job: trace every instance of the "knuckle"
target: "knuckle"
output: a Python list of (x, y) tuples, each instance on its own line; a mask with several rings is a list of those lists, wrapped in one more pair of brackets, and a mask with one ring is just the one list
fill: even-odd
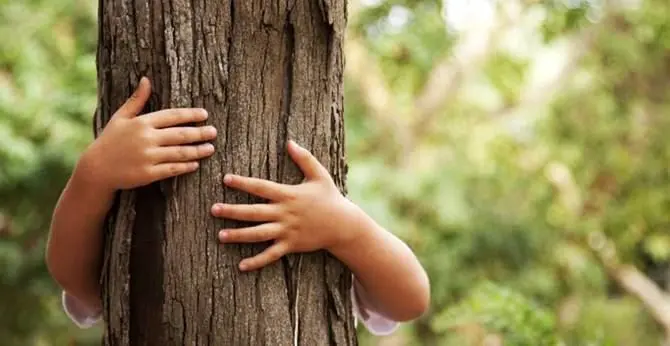
[(292, 188), (289, 188), (284, 190), (283, 192), (284, 198), (288, 201), (294, 201), (298, 199), (298, 192), (296, 189)]
[(133, 122), (134, 128), (138, 131), (140, 131), (147, 134), (154, 130), (154, 127), (149, 117), (137, 117), (137, 118), (130, 120)]
[(189, 160), (199, 158), (199, 149), (195, 147), (188, 147), (186, 148), (187, 158)]
[(295, 230), (296, 226), (300, 224), (300, 216), (298, 212), (293, 209), (288, 209), (284, 211), (285, 217), (284, 216), (284, 221), (286, 228), (290, 230)]
[(198, 140), (198, 137), (197, 130), (194, 129), (189, 127), (184, 127), (180, 129), (180, 137), (183, 142), (183, 143), (187, 143), (194, 142)]
[(143, 161), (149, 161), (153, 156), (153, 152), (148, 148), (144, 148), (140, 150), (140, 157), (141, 157)]
[(179, 128), (177, 131), (177, 135), (178, 139), (181, 143), (185, 143), (188, 142), (190, 135), (189, 137), (189, 132), (187, 128)]
[(142, 116), (137, 116), (137, 117), (132, 120), (135, 120), (141, 127), (146, 128), (152, 128), (151, 119), (151, 117), (154, 115), (140, 115)]
[(272, 232), (279, 238), (283, 237), (287, 232), (287, 228), (285, 226), (282, 222), (274, 222), (272, 225), (272, 227), (271, 232)]
[(272, 262), (273, 261), (278, 260), (282, 255), (282, 251), (280, 248), (276, 247), (270, 251), (269, 256)]
[(177, 150), (177, 155), (179, 159), (184, 160), (188, 159), (189, 157), (189, 148), (184, 146), (180, 146)]
[(153, 143), (155, 139), (155, 137), (153, 133), (149, 129), (143, 128), (145, 129), (141, 129), (139, 134), (138, 136), (143, 143)]
[(168, 166), (168, 170), (169, 174), (173, 176), (178, 175), (181, 171), (181, 166), (183, 165), (177, 164), (172, 164)]
[(296, 241), (296, 239), (300, 239), (301, 236), (300, 236), (299, 232), (296, 232), (296, 228), (294, 227), (290, 227), (282, 236), (282, 238), (287, 245), (292, 246)]
[(143, 178), (154, 178), (156, 174), (155, 174), (154, 170), (151, 169), (151, 166), (147, 165), (144, 165), (138, 169), (138, 175)]
[(187, 157), (188, 160), (195, 159), (199, 158), (201, 155), (200, 156), (201, 149), (197, 147), (194, 146), (186, 147)]

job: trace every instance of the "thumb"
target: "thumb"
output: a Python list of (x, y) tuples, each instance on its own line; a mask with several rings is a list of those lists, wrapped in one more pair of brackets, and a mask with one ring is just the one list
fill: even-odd
[(133, 117), (137, 115), (141, 112), (149, 98), (151, 94), (151, 85), (149, 79), (145, 77), (142, 77), (139, 82), (137, 87), (134, 92), (130, 97), (119, 109), (116, 113), (120, 116), (129, 118)]
[(330, 174), (324, 166), (306, 149), (300, 146), (292, 140), (289, 140), (288, 147), (288, 152), (292, 159), (299, 167), (307, 180), (317, 179), (330, 178)]

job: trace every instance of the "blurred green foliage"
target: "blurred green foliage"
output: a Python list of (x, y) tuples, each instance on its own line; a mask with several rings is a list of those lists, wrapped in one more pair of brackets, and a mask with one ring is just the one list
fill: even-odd
[(479, 324), (491, 331), (502, 334), (506, 343), (512, 345), (556, 345), (559, 341), (556, 334), (556, 324), (554, 316), (545, 308), (537, 305), (522, 295), (507, 288), (500, 287), (487, 281), (473, 288), (472, 292), (460, 302), (449, 308), (435, 319), (433, 324), (436, 331), (447, 331), (454, 327), (470, 324)]
[(95, 3), (88, 1), (67, 0), (61, 1), (2, 1), (0, 5), (0, 79), (0, 215), (5, 221), (0, 221), (0, 311), (0, 340), (3, 345), (23, 345), (42, 342), (64, 345), (69, 332), (73, 330), (60, 309), (57, 291), (48, 274), (44, 264), (44, 246), (53, 207), (80, 152), (91, 138), (90, 118), (95, 105), (95, 58), (96, 30)]
[[(480, 6), (459, 15), (456, 8), (438, 0), (350, 1), (349, 43), (362, 46), (369, 67), (363, 71), (380, 75), (347, 76), (345, 86), (348, 159), (351, 167), (348, 181), (351, 198), (413, 247), (432, 278), (432, 305), (429, 313), (389, 337), (375, 338), (360, 330), (363, 345), (466, 345), (497, 338), (508, 345), (656, 345), (665, 333), (647, 308), (613, 279), (596, 253), (615, 254), (618, 261), (636, 266), (662, 290), (670, 286), (670, 223), (669, 134), (670, 80), (670, 4), (663, 0), (599, 1), (519, 0), (497, 1), (495, 9)], [(60, 309), (58, 290), (50, 280), (42, 259), (52, 208), (77, 158), (92, 138), (91, 120), (95, 105), (96, 1), (87, 0), (0, 0), (0, 38), (0, 70), (0, 331), (2, 345), (96, 344), (99, 330), (79, 331), (71, 325)], [(497, 20), (490, 41), (474, 40), (482, 57), (461, 48), (469, 32), (454, 25), (454, 17), (475, 22), (468, 31), (486, 27), (475, 19), (490, 12)], [(421, 113), (422, 95), (438, 87), (428, 83), (441, 65), (451, 67), (450, 84), (439, 96), (447, 101), (434, 111)], [(387, 92), (392, 114), (380, 112), (368, 98), (375, 92)], [(362, 81), (378, 78), (383, 82), (371, 94)]]

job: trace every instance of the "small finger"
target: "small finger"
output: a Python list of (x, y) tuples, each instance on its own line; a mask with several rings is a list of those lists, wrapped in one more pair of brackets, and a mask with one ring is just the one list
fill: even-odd
[(162, 129), (158, 130), (158, 141), (159, 145), (168, 146), (180, 145), (206, 141), (214, 139), (217, 134), (216, 128), (212, 126), (202, 126), (200, 127), (175, 127)]
[(250, 271), (262, 268), (278, 260), (283, 256), (288, 253), (287, 248), (281, 241), (272, 245), (259, 254), (253, 257), (242, 260), (239, 265), (240, 270), (245, 271)]
[(194, 122), (200, 122), (206, 120), (208, 116), (206, 110), (199, 108), (174, 108), (172, 109), (167, 109), (147, 114), (143, 118), (152, 126), (156, 128), (164, 128)]
[(214, 146), (210, 143), (206, 143), (198, 145), (186, 145), (156, 148), (154, 152), (155, 161), (163, 163), (170, 162), (176, 162), (193, 161), (205, 158), (211, 156), (215, 150)]
[(275, 221), (278, 217), (278, 211), (276, 206), (272, 204), (227, 204), (217, 203), (212, 208), (212, 214), (217, 217), (242, 221), (261, 222)]
[(223, 243), (253, 243), (273, 240), (279, 237), (281, 229), (278, 223), (265, 223), (257, 226), (234, 229), (225, 229), (219, 232), (219, 240)]
[(227, 174), (224, 178), (224, 183), (228, 186), (254, 195), (274, 201), (278, 201), (283, 199), (289, 195), (289, 186), (267, 180), (230, 174)]
[(155, 181), (169, 178), (192, 172), (196, 170), (199, 166), (198, 162), (177, 162), (175, 163), (164, 163), (156, 165), (151, 167), (151, 173)]

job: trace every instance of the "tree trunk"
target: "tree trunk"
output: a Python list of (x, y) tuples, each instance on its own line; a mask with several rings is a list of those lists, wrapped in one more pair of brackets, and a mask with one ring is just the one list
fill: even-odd
[(222, 227), (239, 227), (243, 224), (215, 219), (208, 213), (213, 202), (242, 203), (255, 202), (255, 198), (223, 186), (222, 179), (227, 172), (294, 184), (302, 181), (302, 175), (285, 153), (286, 140), (292, 138), (312, 151), (330, 171), (342, 192), (346, 194), (343, 125), (343, 36), (346, 20), (346, 0), (301, 0), (289, 1), (251, 0), (99, 0), (98, 80), (99, 102), (95, 124), (96, 135), (131, 92), (143, 74), (152, 80), (153, 93), (146, 112), (171, 107), (205, 107), (210, 115), (208, 122), (219, 129), (215, 156), (202, 162), (198, 172), (120, 194), (107, 222), (104, 264), (102, 274), (105, 329), (104, 344), (114, 345), (356, 345), (356, 340), (350, 292), (352, 274), (338, 261), (324, 252), (290, 256), (258, 272), (242, 273), (236, 268), (240, 260), (262, 250), (265, 245), (219, 245), (216, 234)]

